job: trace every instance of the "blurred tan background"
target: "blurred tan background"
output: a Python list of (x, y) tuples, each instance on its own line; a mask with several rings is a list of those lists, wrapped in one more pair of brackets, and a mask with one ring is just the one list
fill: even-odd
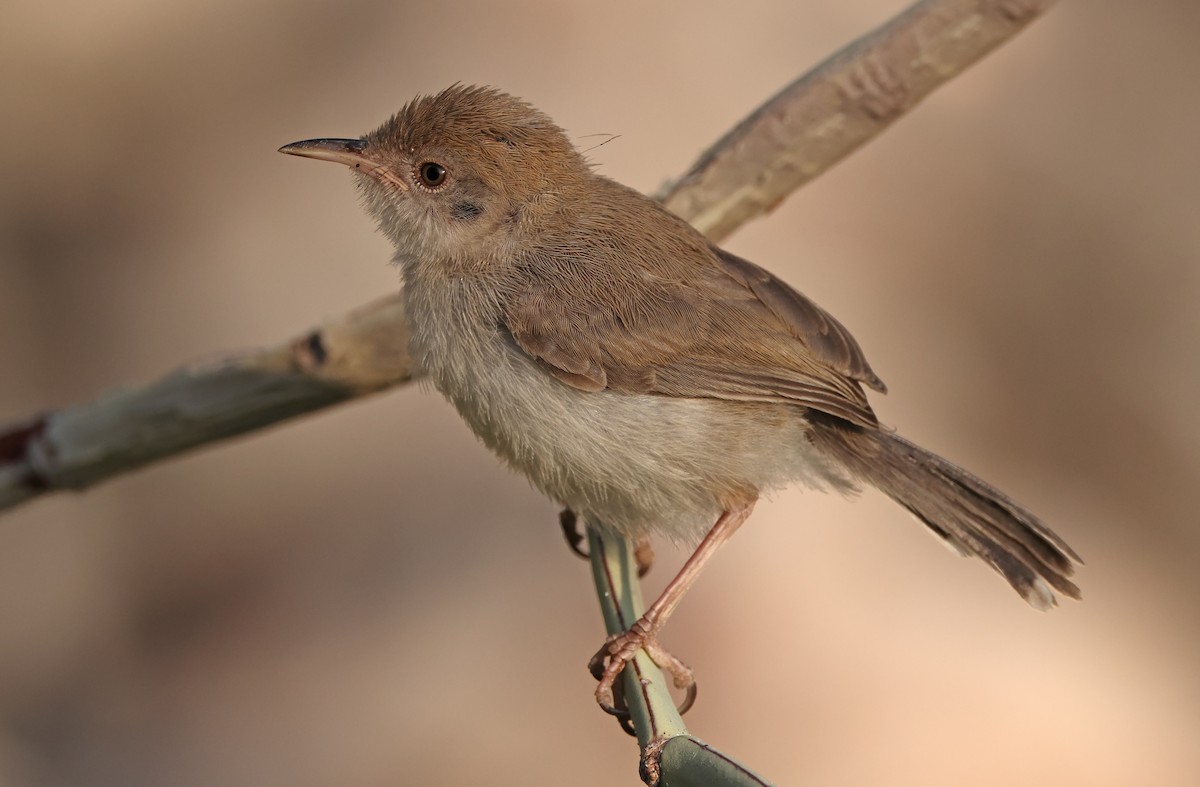
[[(990, 479), (1042, 514), (1085, 555), (1084, 601), (1043, 616), (1028, 609), (981, 563), (953, 559), (900, 510), (872, 491), (855, 501), (791, 491), (762, 506), (681, 607), (663, 639), (699, 671), (700, 702), (688, 719), (694, 732), (785, 785), (1192, 785), (1200, 783), (1200, 481), (1200, 162), (1199, 6), (1191, 0), (1128, 2), (1065, 2), (874, 142), (727, 244), (792, 281), (852, 329), (893, 393), (874, 400), (883, 420)], [(158, 466), (84, 494), (36, 501), (0, 520), (0, 785), (155, 785), (636, 784), (636, 747), (594, 705), (584, 663), (603, 635), (586, 565), (565, 552), (552, 505), (489, 457), (439, 397), (412, 386)], [(314, 136), (357, 136), (413, 96), (458, 81), (496, 84), (541, 106), (586, 146), (601, 132), (622, 135), (591, 154), (605, 173), (648, 192), (683, 169), (720, 133), (797, 74), (906, 6), (898, 0), (780, 4), (602, 3), (173, 2), (4, 4), (0, 21), (0, 423), (153, 378), (184, 362), (280, 340), (397, 287), (387, 244), (359, 210), (349, 176), (335, 168), (276, 155), (279, 144)], [(656, 591), (683, 558), (664, 546), (649, 585)]]

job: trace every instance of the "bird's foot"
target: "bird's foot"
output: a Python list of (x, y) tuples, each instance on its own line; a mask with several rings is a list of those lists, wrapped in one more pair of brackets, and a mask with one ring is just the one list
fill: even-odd
[(674, 686), (685, 693), (685, 697), (678, 707), (679, 714), (684, 714), (694, 704), (697, 688), (693, 670), (659, 645), (650, 626), (643, 620), (639, 620), (626, 631), (609, 637), (588, 663), (589, 670), (598, 683), (595, 694), (598, 703), (605, 712), (623, 718), (629, 717), (621, 686), (617, 679), (624, 667), (632, 661), (638, 650), (644, 650), (654, 663), (671, 676)]

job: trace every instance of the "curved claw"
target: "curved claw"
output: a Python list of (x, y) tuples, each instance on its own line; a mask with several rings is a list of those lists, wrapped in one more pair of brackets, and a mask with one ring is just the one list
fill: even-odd
[(621, 685), (615, 680), (640, 649), (644, 649), (654, 663), (672, 676), (673, 686), (686, 692), (683, 700), (677, 704), (677, 710), (681, 716), (694, 705), (698, 691), (693, 671), (680, 660), (661, 647), (645, 629), (636, 624), (630, 630), (609, 637), (604, 644), (588, 662), (589, 672), (598, 683), (595, 693), (597, 704), (607, 713), (621, 719), (621, 725), (627, 732), (632, 728)]
[(577, 515), (571, 508), (564, 508), (559, 515), (559, 521), (562, 532), (569, 548), (574, 554), (583, 559), (590, 559), (589, 553), (582, 546), (586, 539), (585, 533), (579, 526), (579, 520)]
[(589, 672), (598, 682), (595, 694), (597, 702), (605, 712), (618, 717), (628, 716), (628, 711), (617, 707), (614, 692), (615, 679), (641, 646), (641, 642), (635, 641), (638, 636), (629, 631), (609, 637), (604, 644), (589, 661), (588, 666)]
[(697, 683), (693, 680), (691, 684), (687, 687), (685, 697), (677, 706), (677, 711), (681, 716), (687, 713), (694, 705), (697, 695)]
[(623, 681), (616, 681), (614, 684), (614, 696), (613, 705), (621, 711), (615, 718), (620, 728), (628, 735), (637, 738), (637, 731), (628, 709), (628, 705), (625, 696)]

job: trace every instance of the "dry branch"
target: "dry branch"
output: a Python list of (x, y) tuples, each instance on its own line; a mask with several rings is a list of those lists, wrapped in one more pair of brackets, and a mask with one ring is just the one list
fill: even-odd
[(930, 0), (916, 4), (878, 29), (858, 39), (786, 87), (714, 144), (683, 177), (657, 195), (664, 205), (716, 241), (726, 237), (746, 221), (770, 211), (787, 196), (875, 136), (937, 88), (1008, 39), (1055, 3), (1051, 0)]
[(394, 294), (277, 346), (207, 364), (181, 368), (145, 387), (113, 390), (90, 402), (30, 419), (0, 431), (0, 511), (50, 491), (86, 488), (107, 478), (203, 445), (277, 423), (296, 416), (412, 380), (407, 348), (408, 331), (399, 296)]

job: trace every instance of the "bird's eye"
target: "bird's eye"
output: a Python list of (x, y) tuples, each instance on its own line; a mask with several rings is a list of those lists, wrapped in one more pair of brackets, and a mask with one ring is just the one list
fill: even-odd
[(433, 162), (425, 162), (419, 166), (417, 171), (421, 184), (428, 188), (434, 189), (439, 187), (445, 182), (447, 173), (446, 168), (440, 164)]

